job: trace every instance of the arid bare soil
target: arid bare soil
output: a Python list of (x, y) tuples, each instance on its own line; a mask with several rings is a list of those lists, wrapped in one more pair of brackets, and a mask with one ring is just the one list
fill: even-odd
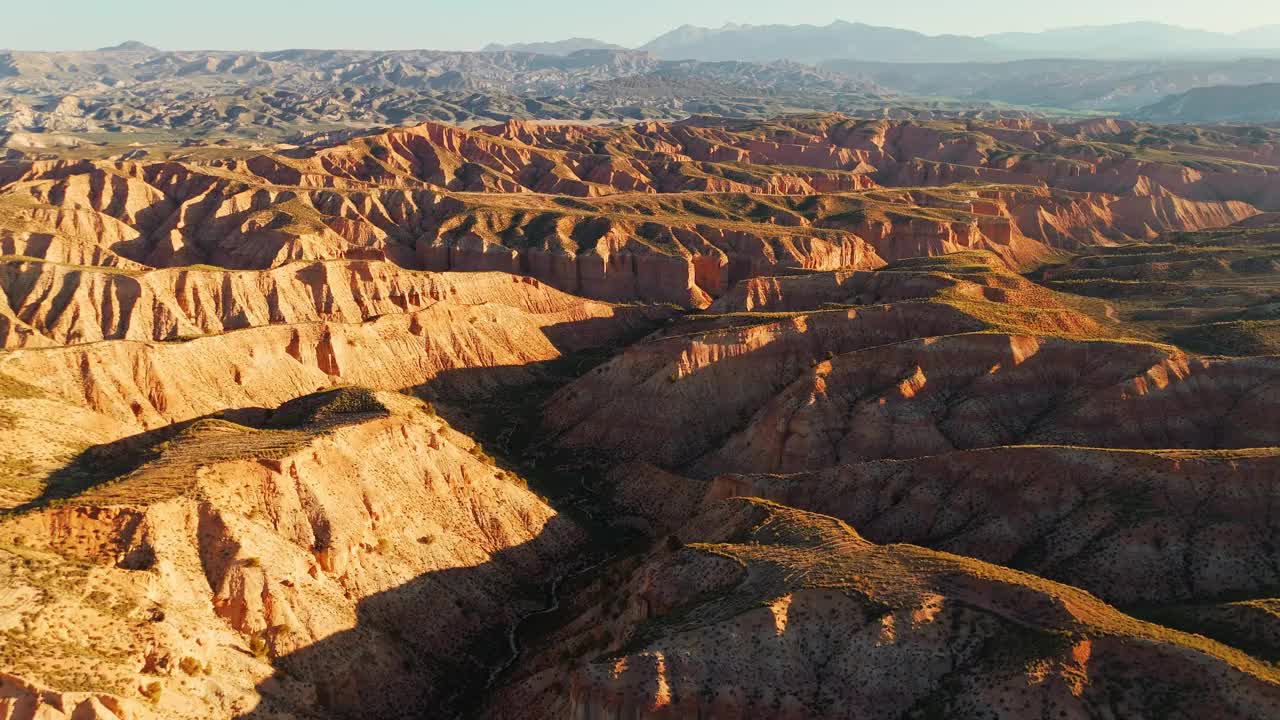
[(1280, 715), (1280, 449), (1280, 152), (1268, 128), (1175, 129), (1111, 120), (1052, 122), (1040, 119), (870, 120), (825, 114), (602, 126), (511, 122), (467, 129), (432, 123), (266, 150), (199, 148), (161, 159), (93, 159), (69, 153), (0, 162), (0, 658), (0, 719), (299, 718), (1268, 718)]

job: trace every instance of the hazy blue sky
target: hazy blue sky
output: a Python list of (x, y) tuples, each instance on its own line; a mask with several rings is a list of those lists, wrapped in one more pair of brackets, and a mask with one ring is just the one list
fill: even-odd
[(817, 0), (632, 0), (622, 2), (571, 0), (222, 0), (195, 3), (180, 0), (4, 0), (0, 13), (0, 49), (77, 49), (98, 47), (134, 38), (166, 49), (399, 48), (475, 49), (487, 43), (555, 39), (584, 35), (626, 45), (637, 45), (683, 23), (718, 26), (730, 21), (746, 23), (825, 24), (835, 19), (915, 29), (927, 33), (981, 34), (1012, 30), (1035, 30), (1072, 25), (1151, 20), (1228, 32), (1280, 21), (1280, 3), (1272, 0), (1049, 0), (910, 0), (903, 2), (825, 2)]

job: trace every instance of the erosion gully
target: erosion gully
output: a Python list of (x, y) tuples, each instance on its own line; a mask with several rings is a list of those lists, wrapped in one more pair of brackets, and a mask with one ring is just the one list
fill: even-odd
[(537, 365), (538, 381), (515, 390), (477, 396), (451, 392), (449, 388), (425, 388), (420, 391), (455, 428), (474, 437), (500, 466), (527, 480), (529, 487), (559, 512), (575, 520), (589, 535), (580, 561), (561, 568), (542, 585), (543, 605), (524, 614), (506, 630), (503, 659), (491, 666), (482, 687), (472, 689), (458, 699), (459, 712), (454, 720), (466, 720), (478, 716), (494, 689), (505, 679), (524, 654), (568, 618), (561, 616), (564, 600), (593, 582), (600, 571), (625, 555), (647, 549), (651, 540), (635, 529), (614, 523), (605, 476), (615, 461), (598, 453), (568, 451), (555, 447), (542, 428), (542, 406), (556, 391), (584, 375), (648, 333), (651, 328), (632, 337), (598, 349), (577, 353)]

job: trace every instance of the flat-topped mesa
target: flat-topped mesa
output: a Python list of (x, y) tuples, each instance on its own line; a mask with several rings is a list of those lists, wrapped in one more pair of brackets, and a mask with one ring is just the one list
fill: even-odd
[[(0, 520), (0, 568), (6, 589), (30, 601), (0, 608), (3, 617), (26, 628), (20, 637), (6, 638), (4, 696), (36, 713), (14, 717), (116, 718), (238, 717), (249, 711), (287, 713), (291, 716), (389, 714), (408, 706), (448, 708), (484, 683), (474, 669), (502, 661), (506, 628), (541, 603), (536, 583), (573, 562), (586, 535), (484, 455), (472, 439), (454, 430), (425, 404), (402, 395), (346, 389), (278, 408), (268, 424), (254, 428), (208, 419), (188, 428), (134, 472), (56, 504)], [(64, 690), (96, 689), (87, 696)]]

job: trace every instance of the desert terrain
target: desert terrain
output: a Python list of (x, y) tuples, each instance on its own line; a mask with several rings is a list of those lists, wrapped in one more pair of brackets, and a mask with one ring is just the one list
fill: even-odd
[[(1280, 700), (1280, 129), (1259, 125), (1172, 125), (1016, 111), (771, 112), (775, 105), (693, 113), (663, 100), (641, 114), (602, 101), (607, 66), (643, 62), (649, 79), (613, 86), (653, 100), (677, 81), (811, 83), (833, 98), (884, 90), (823, 69), (650, 58), (577, 45), (554, 57), (517, 49), (409, 57), (458, 74), (394, 72), (371, 59), (280, 53), (193, 57), (130, 46), (98, 52), (134, 74), (55, 106), (0, 107), (12, 124), (0, 188), (0, 720), (416, 718), (721, 718), (1277, 718)], [(158, 85), (179, 72), (220, 92), (238, 72), (319, 82), (376, 70), (397, 78), (385, 95), (259, 94), (245, 111), (181, 97), (157, 106)], [(517, 116), (394, 107), (446, 92), (522, 93), (500, 63), (538, 64), (541, 82), (594, 87)], [(12, 53), (0, 83), (72, 87), (89, 55)], [(156, 144), (93, 140), (171, 117), (205, 133), (197, 142), (170, 127)], [(247, 111), (269, 132), (250, 141), (229, 124)], [(152, 115), (120, 111), (130, 84), (158, 84), (132, 99)], [(63, 131), (76, 141), (31, 145)], [(19, 136), (37, 118), (49, 131)]]

